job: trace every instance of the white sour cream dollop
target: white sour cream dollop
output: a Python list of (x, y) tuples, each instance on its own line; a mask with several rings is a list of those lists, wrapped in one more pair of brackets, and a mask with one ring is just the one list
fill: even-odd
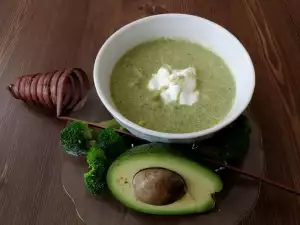
[(152, 77), (148, 83), (148, 88), (151, 90), (157, 90), (161, 91), (160, 96), (164, 102), (164, 103), (177, 102), (182, 105), (192, 105), (198, 101), (198, 97), (199, 93), (196, 89), (196, 72), (195, 68), (191, 67), (181, 70), (172, 69), (170, 66), (166, 65), (160, 68), (157, 73), (152, 75)]

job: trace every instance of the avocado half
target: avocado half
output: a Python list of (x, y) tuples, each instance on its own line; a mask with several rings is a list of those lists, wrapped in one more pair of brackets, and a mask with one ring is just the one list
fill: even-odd
[[(213, 194), (222, 190), (222, 182), (216, 174), (196, 163), (180, 155), (175, 153), (173, 149), (169, 148), (168, 145), (152, 143), (138, 146), (129, 150), (117, 158), (109, 168), (107, 176), (107, 183), (110, 190), (115, 197), (122, 203), (128, 207), (141, 212), (150, 214), (173, 215), (180, 215), (204, 212), (213, 208), (215, 204)], [(176, 173), (183, 178), (186, 188), (185, 192), (181, 198), (167, 205), (152, 205), (143, 202), (136, 198), (133, 182), (135, 175), (139, 172), (149, 168), (162, 168)]]

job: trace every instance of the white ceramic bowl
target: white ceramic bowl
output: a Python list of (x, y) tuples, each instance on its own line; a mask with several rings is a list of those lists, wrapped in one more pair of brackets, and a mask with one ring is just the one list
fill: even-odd
[[(93, 73), (95, 86), (98, 94), (105, 107), (120, 124), (126, 128), (136, 136), (149, 141), (154, 142), (190, 143), (197, 139), (202, 139), (207, 137), (234, 121), (245, 109), (248, 105), (252, 97), (255, 84), (255, 74), (253, 65), (248, 53), (235, 36), (222, 27), (206, 19), (196, 16), (181, 14), (162, 14), (143, 18), (133, 22), (123, 27), (110, 36), (101, 48), (96, 58)], [(113, 103), (110, 92), (110, 78), (113, 68), (120, 57), (133, 47), (143, 42), (163, 37), (184, 39), (198, 43), (208, 48), (224, 59), (231, 71), (234, 77), (236, 85), (236, 97), (232, 109), (224, 119), (214, 126), (208, 129), (190, 133), (183, 133), (179, 134), (159, 132), (144, 128), (126, 119), (117, 109)]]

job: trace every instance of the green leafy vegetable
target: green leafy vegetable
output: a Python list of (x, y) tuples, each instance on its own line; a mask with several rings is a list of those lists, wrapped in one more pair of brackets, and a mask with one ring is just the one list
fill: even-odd
[(106, 121), (100, 122), (100, 126), (101, 125), (108, 128), (112, 128), (121, 130), (126, 131), (127, 129), (120, 125), (115, 119), (110, 119), (112, 120), (108, 120)]
[(101, 131), (100, 132), (98, 136), (98, 144), (100, 148), (104, 151), (106, 156), (109, 160), (113, 160), (117, 158), (117, 157), (128, 149), (128, 145), (126, 141), (112, 128), (108, 128)]
[(230, 125), (226, 128), (222, 130), (218, 135), (217, 133), (216, 139), (218, 140), (220, 148), (220, 155), (223, 159), (225, 161), (231, 161), (238, 160), (245, 156), (248, 150), (250, 143), (250, 138), (251, 130), (248, 118), (246, 116), (242, 115)]
[(243, 116), (238, 117), (234, 122), (227, 127), (222, 130), (218, 133), (212, 138), (207, 141), (207, 145), (212, 146), (209, 148), (199, 148), (200, 153), (205, 154), (209, 157), (217, 159), (223, 161), (228, 162), (235, 161), (239, 160), (244, 157), (248, 150), (250, 143), (250, 136), (251, 130), (247, 116), (241, 115)]
[(250, 143), (250, 136), (251, 130), (248, 119), (245, 115), (240, 116), (240, 117), (227, 127), (223, 129), (213, 136), (213, 137), (194, 144), (192, 148), (185, 145), (179, 145), (177, 144), (173, 146), (181, 151), (184, 155), (202, 163), (203, 163), (203, 156), (217, 161), (230, 163), (239, 161), (245, 156), (248, 150)]
[(114, 119), (110, 119), (112, 120), (108, 120), (106, 121), (100, 122), (100, 125), (102, 125), (108, 128), (121, 129), (121, 125)]
[(62, 130), (60, 135), (60, 139), (65, 151), (69, 154), (77, 156), (86, 155), (87, 152), (89, 148), (89, 141), (91, 140), (92, 136), (92, 135), (91, 131), (86, 123), (76, 121), (70, 123)]

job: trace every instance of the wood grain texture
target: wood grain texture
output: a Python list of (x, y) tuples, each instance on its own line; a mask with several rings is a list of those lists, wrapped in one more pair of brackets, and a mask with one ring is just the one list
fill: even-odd
[[(257, 85), (251, 106), (251, 110), (259, 122), (263, 133), (264, 147), (267, 160), (267, 177), (300, 190), (300, 91), (299, 87), (300, 55), (300, 4), (298, 0), (160, 0), (153, 1), (139, 0), (50, 0), (0, 0), (0, 7), (0, 203), (0, 224), (48, 225), (53, 224), (82, 224), (77, 216), (73, 205), (63, 191), (60, 179), (62, 150), (59, 143), (59, 132), (62, 126), (58, 122), (28, 108), (20, 102), (12, 99), (4, 87), (16, 77), (28, 73), (45, 72), (68, 67), (81, 67), (91, 76), (95, 56), (106, 38), (123, 25), (145, 15), (139, 8), (142, 4), (149, 3), (164, 6), (171, 12), (181, 12), (202, 16), (221, 24), (238, 37), (248, 50), (254, 62), (257, 78)], [(274, 188), (264, 185), (257, 208), (240, 224), (263, 225), (300, 224), (300, 199)]]
[(298, 14), (299, 14), (300, 8), (300, 2), (297, 0), (282, 0), (284, 3), (288, 12), (293, 23), (296, 28), (298, 35), (299, 40), (300, 38), (300, 18)]

